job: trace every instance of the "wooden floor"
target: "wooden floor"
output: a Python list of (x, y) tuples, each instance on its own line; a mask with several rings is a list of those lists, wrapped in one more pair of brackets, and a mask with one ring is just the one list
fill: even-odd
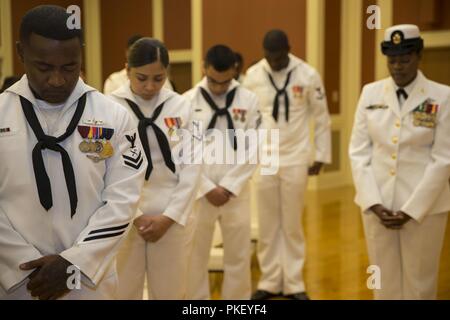
[[(368, 258), (359, 208), (353, 203), (354, 193), (353, 188), (340, 188), (317, 192), (307, 192), (307, 206), (304, 213), (304, 227), (306, 239), (307, 253), (304, 274), (307, 291), (312, 299), (335, 299), (339, 300), (356, 299), (372, 299), (372, 292), (366, 287)], [(450, 299), (450, 222), (447, 229), (441, 261), (438, 294), (438, 299)], [(220, 299), (220, 286), (222, 274), (210, 274), (212, 299)], [(252, 270), (252, 286), (255, 290), (260, 274), (256, 259), (253, 255)]]

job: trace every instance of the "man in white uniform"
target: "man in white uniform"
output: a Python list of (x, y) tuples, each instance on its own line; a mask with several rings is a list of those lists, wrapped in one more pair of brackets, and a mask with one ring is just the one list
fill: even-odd
[(382, 51), (387, 57), (388, 67), (391, 77), (366, 85), (363, 89), (357, 109), (349, 150), (357, 195), (355, 201), (361, 207), (370, 262), (380, 268), (381, 287), (374, 290), (375, 299), (435, 299), (440, 256), (447, 222), (447, 212), (450, 208), (450, 193), (448, 181), (450, 166), (450, 88), (427, 79), (418, 69), (423, 46), (418, 27), (414, 25), (398, 25), (386, 29)]
[[(205, 158), (204, 170), (194, 213), (198, 222), (195, 233), (193, 251), (189, 270), (188, 299), (210, 299), (208, 276), (208, 262), (215, 224), (218, 219), (222, 231), (224, 248), (224, 278), (221, 298), (226, 300), (249, 299), (251, 294), (250, 255), (250, 217), (249, 180), (256, 168), (256, 164), (242, 163), (211, 163)], [(246, 153), (245, 141), (241, 141), (233, 137), (235, 130), (257, 129), (261, 121), (257, 98), (253, 93), (243, 88), (234, 80), (236, 60), (232, 49), (219, 44), (209, 49), (206, 56), (204, 66), (205, 77), (198, 85), (184, 94), (192, 103), (194, 121), (205, 130), (214, 128), (217, 134), (212, 138), (209, 130), (204, 138), (206, 143), (205, 154), (208, 147), (220, 145), (221, 150), (216, 150), (216, 154), (230, 154), (234, 157), (241, 152)], [(250, 154), (259, 148), (253, 144), (247, 153)], [(221, 137), (224, 145), (216, 144), (215, 139)]]
[[(257, 188), (259, 220), (258, 258), (262, 274), (256, 291), (251, 299), (262, 300), (282, 293), (292, 299), (308, 299), (302, 275), (305, 256), (305, 246), (302, 228), (302, 214), (308, 175), (317, 175), (323, 164), (331, 162), (330, 129), (330, 122), (324, 90), (321, 79), (317, 71), (300, 59), (289, 53), (290, 48), (287, 36), (282, 30), (273, 30), (266, 33), (263, 44), (266, 57), (248, 70), (243, 85), (257, 94), (260, 99), (264, 128), (279, 130), (279, 172), (275, 175), (257, 175)], [(315, 163), (308, 169), (311, 150), (310, 145), (309, 122), (311, 118), (315, 121)], [(269, 149), (275, 146), (271, 143)]]
[(23, 18), (20, 29), (20, 42), (17, 48), (26, 72), (20, 81), (0, 95), (0, 241), (0, 299), (58, 299), (114, 299), (116, 287), (115, 255), (132, 223), (143, 182), (146, 162), (136, 162), (132, 155), (142, 149), (133, 123), (126, 110), (85, 84), (79, 77), (82, 52), (82, 30), (67, 30), (66, 23), (69, 16), (64, 8), (53, 6), (39, 6), (29, 11)]

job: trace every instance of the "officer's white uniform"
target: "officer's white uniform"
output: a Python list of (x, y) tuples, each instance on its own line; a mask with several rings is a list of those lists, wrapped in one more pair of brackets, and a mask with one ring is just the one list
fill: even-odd
[[(29, 87), (27, 77), (23, 76), (21, 80), (0, 96), (0, 284), (0, 299), (31, 299), (30, 293), (26, 290), (27, 278), (31, 271), (19, 271), (19, 264), (48, 255), (58, 254), (82, 270), (82, 290), (72, 290), (63, 299), (114, 299), (117, 285), (115, 256), (119, 246), (131, 225), (136, 209), (144, 179), (145, 162), (138, 168), (132, 168), (124, 163), (122, 156), (128, 153), (131, 146), (125, 136), (136, 133), (135, 127), (126, 109), (108, 99), (94, 89), (86, 85), (80, 80), (60, 112), (58, 121), (51, 125), (45, 121), (46, 117), (37, 106), (36, 100)], [(77, 130), (60, 144), (70, 156), (76, 179), (78, 202), (76, 213), (71, 217), (68, 195), (60, 155), (54, 151), (44, 150), (42, 154), (53, 192), (53, 207), (47, 212), (40, 203), (33, 170), (32, 151), (38, 140), (28, 124), (21, 106), (20, 96), (31, 102), (46, 135), (59, 136), (65, 132), (74, 114), (78, 100), (83, 94), (87, 95), (85, 109), (78, 126), (114, 129), (114, 133), (109, 140), (114, 149), (114, 155), (104, 161), (94, 162), (78, 149), (83, 138)], [(136, 144), (140, 146), (139, 139)]]
[[(163, 214), (176, 222), (171, 226), (163, 237), (156, 242), (146, 242), (137, 232), (136, 228), (132, 229), (129, 236), (118, 255), (119, 295), (120, 299), (142, 299), (144, 279), (147, 275), (149, 290), (149, 297), (155, 299), (184, 299), (186, 294), (188, 260), (191, 253), (193, 236), (194, 217), (191, 213), (193, 204), (200, 180), (201, 164), (181, 163), (177, 164), (175, 173), (169, 170), (164, 163), (162, 154), (153, 130), (149, 127), (147, 132), (153, 165), (153, 170), (149, 179), (144, 185), (138, 211), (148, 215), (156, 215)], [(149, 105), (144, 106), (145, 102), (141, 98), (134, 95), (131, 90), (129, 82), (111, 94), (111, 98), (127, 107), (132, 114), (137, 128), (138, 119), (131, 110), (125, 99), (131, 100), (138, 105), (146, 117), (150, 117), (158, 106), (164, 102), (164, 106), (155, 123), (159, 128), (163, 130), (169, 142), (173, 159), (178, 158), (180, 148), (183, 142), (175, 141), (169, 133), (172, 129), (176, 132), (177, 127), (170, 128), (169, 123), (174, 123), (174, 119), (180, 120), (181, 129), (191, 130), (191, 107), (189, 101), (176, 93), (163, 88), (152, 100)]]
[[(305, 246), (301, 223), (310, 154), (309, 118), (315, 119), (315, 160), (325, 163), (331, 162), (330, 129), (330, 122), (324, 90), (319, 74), (310, 66), (300, 59), (290, 54), (288, 67), (278, 72), (272, 71), (267, 61), (263, 59), (247, 71), (244, 86), (256, 93), (260, 100), (264, 128), (279, 130), (279, 159), (280, 167), (276, 175), (257, 175), (257, 185), (259, 224), (258, 258), (262, 273), (258, 289), (276, 293), (292, 294), (305, 291), (302, 275), (305, 253)], [(273, 105), (276, 92), (270, 81), (268, 74), (270, 74), (278, 88), (282, 88), (290, 71), (290, 81), (286, 89), (290, 100), (289, 121), (286, 123), (284, 99), (280, 99), (278, 123), (272, 117)], [(274, 144), (267, 147), (274, 152)]]
[[(363, 219), (371, 264), (379, 266), (381, 270), (381, 289), (374, 291), (376, 299), (435, 299), (440, 254), (446, 226), (447, 212), (450, 208), (450, 192), (448, 183), (450, 163), (450, 88), (429, 80), (419, 71), (406, 100), (400, 108), (393, 79), (389, 78), (366, 85), (362, 91), (356, 113), (352, 136), (349, 150), (357, 195), (355, 200), (363, 212)], [(401, 210), (413, 218), (399, 230), (386, 229), (380, 222), (377, 216), (367, 209), (376, 204), (380, 204), (393, 211)], [(433, 127), (426, 127), (427, 123), (415, 120), (423, 111), (418, 111), (423, 103), (437, 106)]]
[[(121, 70), (113, 73), (108, 77), (104, 84), (104, 88), (103, 93), (107, 95), (108, 95), (112, 93), (124, 85), (129, 81), (126, 68), (125, 68)], [(171, 90), (173, 90), (173, 87), (168, 78), (167, 79), (164, 84), (164, 88)]]
[[(256, 164), (246, 163), (239, 164), (204, 164), (202, 179), (194, 210), (197, 221), (197, 227), (195, 232), (194, 247), (189, 271), (188, 298), (197, 300), (202, 299), (209, 299), (210, 295), (208, 276), (208, 263), (213, 234), (217, 219), (222, 230), (224, 249), (224, 277), (221, 299), (249, 299), (251, 294), (250, 255), (250, 203), (249, 180), (256, 168)], [(257, 98), (253, 93), (241, 87), (237, 81), (233, 80), (228, 89), (227, 93), (220, 97), (215, 96), (209, 91), (206, 77), (199, 84), (184, 95), (192, 102), (193, 119), (202, 126), (203, 132), (207, 129), (214, 114), (213, 110), (201, 94), (201, 88), (205, 89), (219, 109), (226, 105), (225, 95), (236, 88), (236, 92), (232, 104), (228, 107), (228, 112), (232, 118), (234, 129), (238, 130), (257, 129), (262, 119), (259, 111)], [(228, 127), (226, 116), (217, 118), (215, 129), (220, 131), (225, 143), (223, 147), (224, 153), (235, 155), (238, 152), (245, 152), (245, 147), (237, 140), (237, 152), (233, 148), (231, 141), (226, 133)], [(218, 186), (222, 186), (233, 194), (229, 202), (220, 207), (213, 206), (204, 196)], [(258, 148), (254, 146), (249, 151), (249, 155), (257, 152)], [(205, 141), (210, 141), (206, 132)], [(206, 142), (205, 146), (213, 144)]]
[[(363, 210), (363, 219), (371, 264), (379, 266), (381, 273), (381, 289), (374, 291), (376, 299), (436, 299), (439, 262), (447, 220), (447, 212), (450, 208), (450, 192), (448, 182), (450, 171), (450, 87), (427, 80), (419, 70), (415, 80), (405, 88), (408, 97), (398, 99), (396, 93), (398, 89), (392, 77), (366, 85), (363, 89), (357, 109), (349, 151), (357, 194), (355, 201)], [(398, 51), (411, 49), (415, 42), (420, 44), (419, 28), (413, 25), (398, 25), (387, 29), (382, 47), (386, 54), (400, 54)], [(374, 213), (367, 209), (376, 204), (380, 204), (395, 212), (401, 210), (412, 218), (399, 230), (391, 230), (384, 227)]]

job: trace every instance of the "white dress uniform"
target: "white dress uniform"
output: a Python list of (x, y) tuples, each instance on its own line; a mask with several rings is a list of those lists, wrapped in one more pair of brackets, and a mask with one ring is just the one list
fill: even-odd
[[(224, 248), (224, 277), (221, 298), (226, 300), (249, 299), (251, 294), (251, 285), (250, 262), (251, 258), (250, 215), (250, 201), (249, 180), (258, 165), (247, 162), (230, 164), (204, 164), (202, 179), (194, 210), (197, 221), (197, 227), (195, 232), (194, 247), (189, 271), (188, 298), (197, 300), (210, 298), (208, 275), (208, 262), (215, 224), (218, 219), (222, 231)], [(229, 99), (227, 111), (232, 120), (233, 128), (237, 130), (257, 129), (262, 119), (259, 111), (257, 97), (251, 92), (241, 87), (237, 81), (233, 80), (228, 89), (227, 93), (222, 96), (215, 96), (209, 91), (206, 77), (197, 86), (184, 94), (192, 102), (193, 118), (205, 132), (214, 116), (215, 112), (202, 95), (201, 90), (205, 90), (217, 108), (223, 109)], [(217, 117), (215, 127), (226, 142), (223, 146), (224, 153), (233, 155), (246, 150), (237, 138), (236, 150), (226, 130), (232, 129), (228, 126), (227, 116)], [(220, 207), (213, 206), (204, 196), (218, 186), (222, 186), (233, 194), (229, 202)], [(214, 139), (209, 140), (207, 131), (204, 140), (209, 142), (205, 143), (205, 148), (212, 145)], [(247, 149), (249, 158), (259, 147)], [(233, 100), (226, 98), (234, 93)]]
[[(123, 156), (140, 149), (139, 139), (135, 139), (134, 151), (126, 137), (136, 134), (135, 127), (126, 109), (108, 99), (80, 79), (72, 93), (59, 112), (57, 121), (48, 124), (44, 115), (29, 87), (27, 77), (23, 76), (21, 80), (0, 96), (0, 288), (0, 299), (32, 299), (26, 288), (30, 271), (20, 271), (19, 264), (48, 255), (58, 254), (81, 269), (82, 287), (69, 292), (63, 299), (112, 299), (116, 297), (117, 278), (115, 264), (115, 256), (132, 223), (144, 179), (145, 163), (138, 167), (131, 167), (125, 163)], [(33, 170), (32, 151), (38, 144), (38, 139), (27, 121), (20, 101), (25, 99), (36, 115), (36, 120), (46, 135), (58, 137), (66, 131), (85, 96), (85, 108), (74, 132), (59, 144), (70, 156), (76, 183), (75, 193), (68, 194), (60, 153), (47, 149), (42, 149), (42, 158), (54, 193), (49, 192), (53, 203), (49, 210), (44, 209), (37, 188), (37, 182)], [(103, 147), (110, 153), (83, 153), (79, 146), (95, 142)], [(75, 194), (79, 197), (75, 212), (71, 212), (70, 200)], [(89, 142), (83, 137), (85, 133), (89, 135)]]
[[(200, 180), (201, 164), (178, 162), (174, 173), (167, 167), (158, 141), (152, 128), (148, 126), (147, 133), (153, 167), (149, 180), (144, 185), (138, 210), (145, 215), (156, 215), (163, 214), (175, 221), (163, 237), (156, 242), (147, 242), (138, 234), (136, 227), (132, 229), (128, 238), (118, 254), (119, 298), (124, 299), (142, 299), (145, 275), (147, 276), (149, 298), (156, 299), (178, 300), (185, 298), (186, 294), (188, 260), (191, 254), (195, 222), (191, 212)], [(191, 129), (191, 107), (188, 100), (174, 92), (163, 88), (152, 100), (146, 101), (132, 93), (129, 82), (111, 94), (111, 98), (127, 107), (133, 116), (137, 128), (139, 120), (132, 111), (126, 99), (138, 105), (145, 117), (151, 117), (161, 104), (165, 104), (154, 122), (164, 133), (170, 145), (171, 155), (174, 159), (178, 159), (182, 145), (190, 139), (176, 141), (177, 129), (185, 129), (185, 133), (189, 133)], [(182, 150), (188, 159), (189, 150)]]
[[(260, 100), (263, 117), (263, 126), (268, 129), (279, 129), (279, 146), (270, 144), (266, 147), (275, 154), (275, 147), (279, 147), (279, 159), (280, 167), (276, 175), (257, 175), (257, 188), (259, 220), (258, 258), (262, 274), (257, 289), (278, 293), (291, 294), (305, 291), (302, 273), (305, 255), (305, 246), (302, 228), (302, 213), (307, 182), (307, 174), (311, 150), (310, 143), (309, 118), (315, 119), (315, 160), (325, 163), (331, 162), (330, 120), (324, 91), (320, 76), (313, 68), (300, 59), (290, 54), (288, 67), (278, 72), (272, 71), (267, 61), (263, 59), (247, 71), (244, 86), (256, 93)], [(279, 99), (278, 122), (274, 118), (274, 97), (287, 95), (289, 102), (289, 113), (286, 114), (286, 99)], [(271, 81), (269, 75), (280, 92), (279, 96)], [(280, 91), (285, 87), (285, 93)]]
[[(104, 88), (103, 92), (106, 96), (112, 93), (124, 85), (129, 81), (126, 68), (125, 68), (121, 70), (113, 73), (108, 77), (104, 84)], [(173, 90), (173, 87), (171, 83), (168, 78), (167, 79), (164, 84), (164, 88), (171, 90)]]
[[(416, 80), (406, 89), (408, 97), (401, 107), (397, 98), (395, 81), (389, 78), (366, 85), (363, 89), (357, 109), (349, 151), (351, 160), (354, 180), (357, 192), (356, 201), (363, 211), (363, 219), (371, 264), (379, 266), (381, 270), (381, 289), (374, 291), (376, 299), (432, 299), (436, 297), (439, 262), (447, 220), (447, 212), (450, 208), (450, 193), (448, 181), (450, 169), (450, 87), (427, 80), (419, 70)], [(393, 211), (401, 210), (413, 218), (399, 230), (388, 229), (381, 224), (378, 217), (367, 209), (376, 204), (380, 204)]]

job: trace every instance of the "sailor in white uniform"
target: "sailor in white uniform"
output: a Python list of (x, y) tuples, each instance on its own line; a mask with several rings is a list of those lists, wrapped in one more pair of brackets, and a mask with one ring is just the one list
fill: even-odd
[(146, 162), (136, 163), (132, 153), (141, 152), (141, 145), (131, 118), (125, 109), (87, 85), (79, 78), (82, 52), (81, 30), (68, 30), (65, 24), (69, 16), (64, 8), (53, 6), (40, 6), (29, 11), (21, 21), (18, 51), (27, 74), (0, 96), (0, 299), (114, 299), (117, 287), (115, 256), (128, 231), (131, 227), (144, 180)]
[(194, 223), (192, 212), (192, 207), (200, 180), (201, 162), (195, 162), (195, 150), (183, 147), (192, 144), (191, 125), (191, 106), (187, 99), (170, 90), (162, 88), (166, 77), (166, 71), (169, 64), (168, 51), (162, 43), (154, 39), (142, 38), (131, 47), (128, 57), (127, 69), (130, 81), (112, 94), (111, 98), (125, 106), (133, 117), (135, 125), (138, 129), (148, 163), (146, 179), (138, 209), (142, 215), (135, 220), (135, 225), (118, 256), (119, 288), (119, 298), (124, 299), (142, 299), (146, 275), (148, 286), (148, 296), (152, 299), (185, 299), (186, 293), (188, 260), (191, 255)]
[[(242, 162), (226, 163), (219, 160), (213, 163), (205, 158), (204, 170), (195, 208), (195, 214), (198, 221), (195, 233), (194, 247), (189, 272), (188, 299), (210, 299), (208, 275), (208, 262), (215, 224), (218, 220), (223, 235), (224, 255), (224, 277), (221, 298), (226, 300), (249, 299), (251, 294), (250, 251), (251, 240), (250, 235), (250, 198), (249, 181), (256, 168), (256, 163)], [(194, 113), (193, 117), (205, 134), (205, 147), (213, 145), (221, 147), (215, 154), (231, 154), (233, 159), (239, 153), (243, 154), (247, 152), (249, 161), (258, 149), (258, 145), (254, 143), (246, 149), (245, 142), (230, 138), (236, 130), (256, 130), (262, 121), (258, 106), (258, 101), (255, 94), (244, 88), (234, 79), (236, 63), (235, 55), (231, 49), (221, 44), (209, 49), (205, 57), (204, 68), (205, 78), (185, 95), (191, 102)], [(210, 130), (217, 130), (223, 144), (217, 144), (216, 137), (211, 138)]]
[(375, 287), (374, 294), (376, 299), (436, 299), (439, 263), (447, 221), (447, 213), (450, 208), (450, 193), (448, 181), (450, 172), (450, 88), (427, 79), (418, 68), (422, 53), (423, 43), (418, 27), (414, 25), (397, 25), (387, 29), (381, 48), (386, 56), (390, 77), (367, 85), (363, 88), (356, 112), (349, 151), (357, 194), (355, 201), (361, 207), (370, 262), (379, 268), (381, 279), (380, 287)]
[[(268, 145), (268, 149), (273, 153), (278, 146), (280, 168), (276, 175), (256, 175), (259, 221), (258, 258), (262, 274), (258, 284), (258, 289), (252, 298), (256, 300), (266, 299), (281, 294), (293, 299), (308, 299), (302, 274), (305, 257), (305, 244), (302, 226), (302, 214), (308, 175), (318, 175), (323, 164), (331, 162), (331, 142), (330, 119), (322, 81), (317, 71), (300, 59), (289, 53), (290, 48), (287, 36), (282, 30), (274, 30), (267, 32), (263, 44), (266, 57), (247, 70), (243, 85), (257, 94), (261, 102), (261, 109), (263, 116), (263, 126), (267, 129), (279, 130), (279, 146), (274, 143)], [(310, 119), (314, 120), (314, 163), (310, 168), (311, 149), (309, 123)]]

